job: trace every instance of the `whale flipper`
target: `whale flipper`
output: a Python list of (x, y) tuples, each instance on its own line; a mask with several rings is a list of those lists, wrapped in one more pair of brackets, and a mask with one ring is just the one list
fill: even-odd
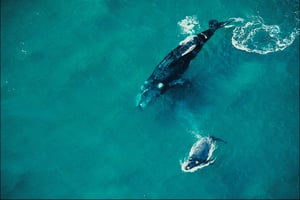
[(177, 86), (180, 85), (181, 86), (185, 84), (186, 82), (187, 84), (187, 80), (183, 78), (181, 78), (176, 80), (175, 80), (169, 83), (168, 86), (171, 87)]
[(212, 136), (209, 137), (214, 141), (219, 141), (225, 143), (227, 143), (227, 141), (223, 140), (223, 139)]

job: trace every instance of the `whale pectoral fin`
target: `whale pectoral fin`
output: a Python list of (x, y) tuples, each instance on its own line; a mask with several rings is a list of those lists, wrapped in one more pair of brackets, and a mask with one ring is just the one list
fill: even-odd
[(218, 141), (222, 142), (226, 144), (227, 142), (224, 140), (223, 139), (212, 136), (208, 136), (214, 141)]
[(181, 78), (176, 80), (175, 80), (169, 83), (168, 86), (171, 87), (178, 86), (182, 86), (189, 82), (188, 80)]

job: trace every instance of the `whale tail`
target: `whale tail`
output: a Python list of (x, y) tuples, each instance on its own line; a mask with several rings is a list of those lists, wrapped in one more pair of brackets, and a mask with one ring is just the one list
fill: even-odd
[(223, 27), (234, 21), (234, 19), (230, 19), (228, 20), (223, 22), (219, 22), (219, 28)]
[(225, 26), (230, 23), (234, 21), (234, 19), (232, 19), (222, 22), (218, 22), (217, 20), (213, 19), (209, 21), (209, 25), (210, 29), (213, 29), (214, 31)]
[(227, 143), (227, 141), (223, 140), (223, 139), (212, 136), (208, 136), (214, 141), (219, 141), (225, 143)]

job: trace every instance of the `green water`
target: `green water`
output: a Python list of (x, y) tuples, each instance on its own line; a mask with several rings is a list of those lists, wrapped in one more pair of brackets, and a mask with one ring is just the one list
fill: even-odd
[[(177, 23), (187, 16), (195, 15), (201, 25), (201, 31), (207, 29), (207, 21), (213, 18), (223, 20), (233, 17), (261, 16), (267, 24), (279, 25), (283, 33), (289, 33), (298, 26), (299, 16), (298, 1), (228, 0), (224, 1), (176, 0), (151, 1), (125, 0), (1, 0), (1, 198), (218, 198), (299, 198), (299, 36), (284, 50), (262, 55), (236, 49), (232, 44), (232, 28), (218, 30), (193, 61), (185, 75), (192, 83), (192, 87), (169, 91), (142, 111), (135, 107), (135, 98), (141, 85), (164, 56), (184, 38)], [(213, 135), (226, 140), (227, 144), (219, 144), (214, 154), (217, 159), (214, 164), (193, 173), (183, 173), (179, 162), (186, 156), (196, 139), (193, 132), (203, 135)]]

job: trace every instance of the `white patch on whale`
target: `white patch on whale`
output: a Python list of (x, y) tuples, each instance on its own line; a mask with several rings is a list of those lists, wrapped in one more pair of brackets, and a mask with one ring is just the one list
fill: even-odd
[(191, 35), (187, 37), (183, 40), (181, 41), (180, 41), (179, 45), (184, 45), (188, 43), (193, 41), (195, 37), (198, 37), (195, 35)]
[(190, 52), (194, 49), (195, 49), (196, 45), (195, 44), (191, 46), (183, 53), (182, 52), (182, 56), (183, 56)]
[(157, 87), (160, 89), (165, 86), (164, 85), (163, 83), (162, 83), (158, 83)]

